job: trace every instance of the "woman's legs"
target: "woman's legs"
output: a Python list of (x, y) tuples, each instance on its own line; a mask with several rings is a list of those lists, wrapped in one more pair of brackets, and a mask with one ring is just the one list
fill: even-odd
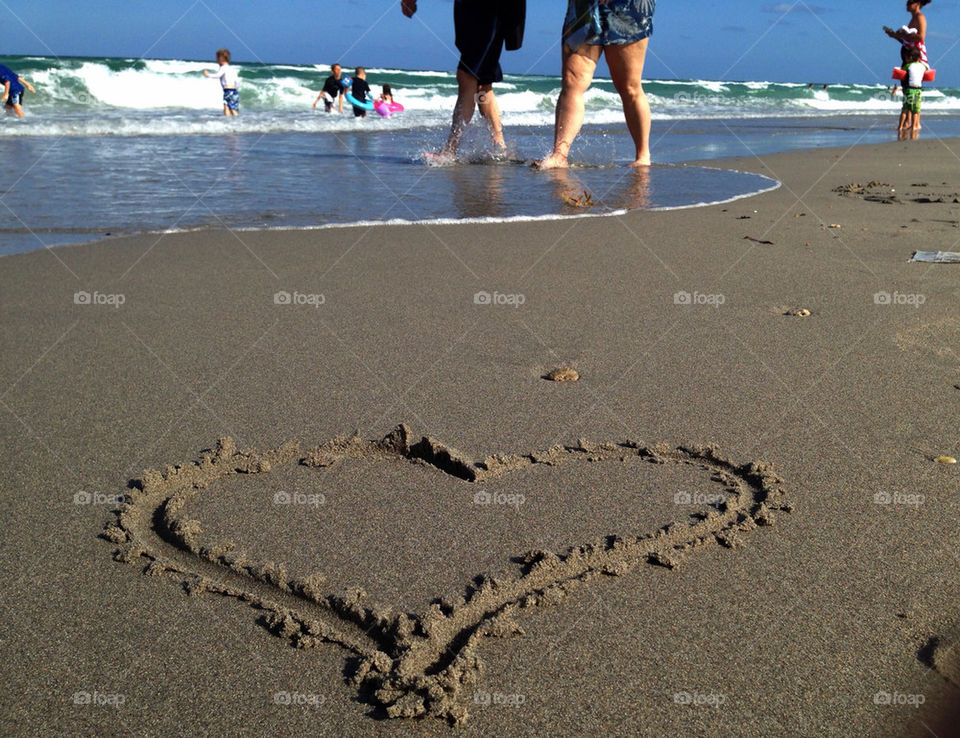
[(605, 56), (614, 85), (621, 97), (626, 123), (636, 146), (636, 159), (630, 166), (645, 166), (650, 164), (650, 155), (649, 142), (651, 122), (651, 115), (648, 101), (642, 86), (642, 75), (646, 51), (649, 39), (623, 45), (611, 45), (604, 48)]
[(582, 125), (584, 114), (584, 95), (591, 83), (602, 48), (598, 46), (585, 45), (575, 51), (564, 48), (563, 57), (562, 89), (557, 102), (555, 118), (555, 138), (553, 152), (539, 163), (540, 168), (566, 167), (570, 148)]

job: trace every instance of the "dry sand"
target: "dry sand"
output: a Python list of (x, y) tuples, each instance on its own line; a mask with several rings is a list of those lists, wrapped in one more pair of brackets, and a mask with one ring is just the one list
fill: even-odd
[[(920, 141), (795, 153), (724, 163), (779, 178), (785, 186), (761, 196), (699, 209), (537, 223), (145, 236), (5, 257), (0, 262), (0, 420), (4, 433), (2, 634), (4, 734), (163, 735), (563, 734), (956, 736), (960, 702), (960, 467), (934, 462), (939, 455), (960, 456), (960, 266), (907, 263), (914, 249), (960, 251), (960, 141)], [(578, 381), (548, 382), (547, 373), (562, 367), (578, 372)]]

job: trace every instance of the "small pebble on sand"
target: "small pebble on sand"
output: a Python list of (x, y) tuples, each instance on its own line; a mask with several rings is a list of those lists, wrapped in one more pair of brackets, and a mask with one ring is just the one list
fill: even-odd
[(572, 369), (564, 367), (555, 369), (548, 373), (545, 378), (551, 381), (559, 382), (570, 381), (576, 381), (579, 379), (579, 375), (577, 371)]

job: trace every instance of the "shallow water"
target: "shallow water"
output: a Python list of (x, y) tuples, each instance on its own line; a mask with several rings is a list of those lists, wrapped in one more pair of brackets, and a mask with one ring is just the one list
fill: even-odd
[[(466, 135), (460, 165), (433, 168), (423, 163), (422, 152), (435, 149), (444, 141), (444, 128), (382, 131), (373, 126), (348, 132), (239, 134), (231, 132), (231, 121), (212, 119), (220, 135), (8, 137), (0, 138), (0, 155), (5, 163), (0, 182), (0, 253), (8, 254), (124, 233), (216, 227), (243, 228), (312, 227), (361, 222), (521, 218), (608, 213), (630, 208), (680, 207), (727, 200), (768, 189), (776, 183), (758, 175), (682, 166), (683, 162), (765, 154), (799, 148), (848, 145), (893, 140), (887, 117), (819, 120), (770, 119), (655, 122), (652, 143), (657, 166), (642, 174), (622, 166), (631, 159), (632, 143), (623, 126), (587, 125), (572, 152), (579, 165), (567, 172), (539, 172), (526, 165), (549, 150), (552, 132), (547, 126), (507, 128), (512, 161), (496, 163), (485, 153), (486, 135), (477, 124)], [(960, 119), (929, 118), (923, 136), (960, 136)]]

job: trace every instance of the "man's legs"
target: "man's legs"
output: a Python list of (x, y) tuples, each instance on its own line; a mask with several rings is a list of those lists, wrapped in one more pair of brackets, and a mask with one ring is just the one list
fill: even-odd
[(480, 85), (477, 78), (459, 67), (457, 71), (458, 96), (454, 111), (450, 132), (446, 143), (440, 151), (431, 157), (439, 161), (451, 161), (455, 158), (464, 130), (472, 119), (474, 111), (478, 108), (480, 113), (487, 121), (495, 148), (504, 149), (505, 145), (499, 108), (491, 84)]

